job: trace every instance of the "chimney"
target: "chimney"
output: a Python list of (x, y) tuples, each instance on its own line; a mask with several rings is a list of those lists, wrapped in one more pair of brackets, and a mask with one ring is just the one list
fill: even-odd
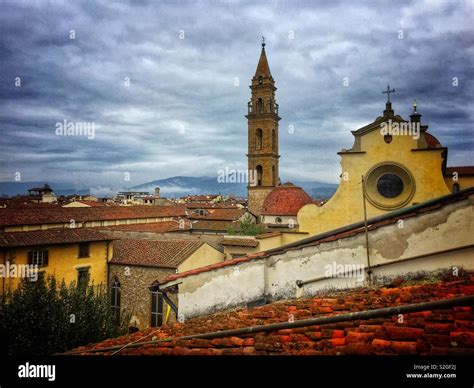
[(155, 197), (159, 198), (160, 196), (160, 189), (159, 187), (155, 187)]

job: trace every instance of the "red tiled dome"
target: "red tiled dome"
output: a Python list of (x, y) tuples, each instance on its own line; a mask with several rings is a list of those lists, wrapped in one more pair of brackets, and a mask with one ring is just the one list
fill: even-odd
[(267, 196), (263, 204), (261, 215), (296, 216), (300, 208), (307, 204), (314, 202), (309, 195), (300, 187), (295, 186), (291, 183), (286, 183), (282, 185), (275, 187)]
[(427, 145), (428, 143), (428, 148), (437, 148), (442, 147), (441, 144), (438, 139), (429, 133), (425, 132), (425, 138)]

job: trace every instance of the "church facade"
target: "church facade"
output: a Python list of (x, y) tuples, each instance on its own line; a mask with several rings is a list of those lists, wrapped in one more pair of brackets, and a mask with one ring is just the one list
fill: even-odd
[(338, 189), (331, 199), (322, 205), (308, 198), (296, 205), (289, 212), (288, 206), (295, 196), (287, 193), (299, 190), (297, 198), (307, 195), (302, 189), (289, 184), (281, 185), (279, 177), (278, 117), (278, 105), (275, 99), (275, 82), (271, 74), (265, 50), (266, 44), (262, 43), (261, 55), (251, 86), (251, 99), (248, 105), (248, 170), (256, 179), (248, 185), (248, 209), (269, 227), (280, 222), (281, 226), (295, 226), (299, 232), (313, 235), (412, 206), (474, 186), (474, 167), (447, 167), (448, 150), (428, 130), (428, 125), (423, 123), (415, 101), (409, 121), (394, 112), (390, 98), (393, 91), (389, 87), (383, 93), (387, 94), (387, 101), (382, 114), (371, 123), (352, 132), (354, 139), (353, 148), (340, 150), (342, 169)]
[(373, 122), (352, 132), (355, 141), (351, 149), (340, 151), (342, 171), (340, 185), (331, 199), (321, 207), (311, 204), (304, 206), (298, 213), (298, 221), (301, 231), (317, 234), (360, 221), (364, 219), (364, 206), (367, 219), (450, 194), (451, 190), (448, 186), (445, 177), (447, 150), (428, 130), (428, 126), (421, 123), (421, 117), (415, 104), (409, 122), (396, 114), (392, 108), (392, 103), (388, 100), (382, 115)]

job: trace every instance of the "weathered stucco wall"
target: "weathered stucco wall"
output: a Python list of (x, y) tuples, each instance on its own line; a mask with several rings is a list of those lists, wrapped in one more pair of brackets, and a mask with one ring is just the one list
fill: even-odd
[[(186, 317), (192, 317), (242, 305), (265, 297), (275, 300), (311, 295), (322, 289), (333, 288), (349, 288), (364, 285), (368, 280), (366, 275), (367, 261), (365, 234), (360, 234), (301, 249), (296, 249), (283, 253), (185, 277), (178, 279), (179, 287), (179, 311)], [(474, 227), (473, 194), (468, 199), (451, 204), (396, 223), (380, 227), (369, 232), (370, 257), (374, 280), (379, 281), (384, 276), (393, 277), (416, 272), (428, 272), (454, 267), (474, 270), (474, 250), (473, 243)], [(296, 285), (297, 280), (303, 281), (317, 278), (328, 278), (306, 284), (301, 288)], [(342, 277), (337, 275), (338, 268), (345, 268), (352, 272)]]

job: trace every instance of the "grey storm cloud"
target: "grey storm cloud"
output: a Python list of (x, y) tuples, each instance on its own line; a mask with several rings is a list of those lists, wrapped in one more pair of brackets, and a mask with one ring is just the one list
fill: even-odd
[[(449, 165), (473, 164), (472, 98), (474, 65), (473, 3), (440, 1), (363, 2), (341, 1), (310, 2), (250, 1), (243, 2), (191, 1), (77, 1), (1, 1), (0, 6), (0, 164), (0, 181), (13, 181), (15, 172), (20, 171), (24, 180), (77, 182), (104, 187), (124, 185), (124, 173), (130, 173), (129, 186), (174, 175), (215, 176), (221, 168), (246, 168), (247, 135), (246, 104), (250, 96), (249, 84), (255, 70), (260, 52), (260, 36), (265, 35), (270, 66), (278, 88), (277, 97), (280, 107), (281, 178), (337, 182), (340, 171), (338, 150), (352, 146), (351, 131), (374, 120), (384, 108), (385, 96), (380, 93), (388, 83), (397, 90), (392, 99), (395, 111), (405, 117), (410, 114), (412, 101), (416, 98), (425, 123), (449, 150)], [(55, 124), (62, 121), (95, 123), (95, 138), (56, 136)], [(18, 76), (21, 81), (20, 88), (15, 83)]]

